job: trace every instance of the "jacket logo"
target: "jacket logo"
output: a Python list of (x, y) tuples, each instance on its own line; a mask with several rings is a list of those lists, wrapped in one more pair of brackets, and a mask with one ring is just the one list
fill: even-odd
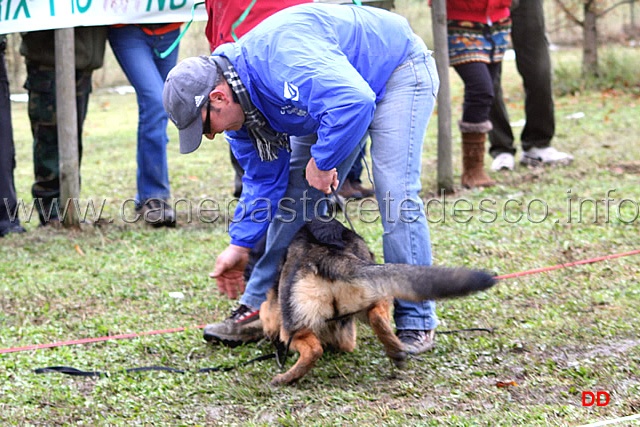
[(299, 99), (299, 92), (298, 87), (289, 82), (285, 82), (284, 85), (284, 97), (285, 99), (289, 99), (293, 101), (298, 101)]
[(204, 98), (204, 96), (202, 95), (198, 95), (194, 97), (194, 99), (196, 107), (200, 107), (201, 104)]

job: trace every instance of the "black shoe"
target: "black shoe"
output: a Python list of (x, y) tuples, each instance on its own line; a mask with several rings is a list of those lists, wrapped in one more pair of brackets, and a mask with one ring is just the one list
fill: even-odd
[(262, 326), (259, 316), (259, 310), (254, 310), (243, 304), (242, 304), (232, 312), (231, 316), (226, 319), (222, 322), (208, 325), (203, 329), (203, 336), (206, 342), (219, 342), (225, 345), (233, 348), (243, 344), (258, 341), (264, 337)]
[(175, 227), (176, 223), (176, 219), (175, 212), (167, 202), (161, 199), (153, 198), (145, 200), (145, 202), (136, 208), (136, 213), (138, 213), (146, 223), (154, 227), (160, 227), (164, 226), (169, 227)]
[(19, 224), (12, 224), (5, 228), (0, 229), (0, 237), (3, 237), (9, 234), (13, 233), (18, 234), (27, 232), (25, 231), (27, 230), (23, 227), (18, 223)]
[(396, 334), (405, 347), (405, 352), (412, 354), (419, 354), (428, 351), (435, 347), (435, 330), (398, 330)]

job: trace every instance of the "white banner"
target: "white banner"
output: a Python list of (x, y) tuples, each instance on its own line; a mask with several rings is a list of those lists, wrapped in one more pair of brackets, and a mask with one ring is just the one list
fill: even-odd
[(206, 21), (207, 17), (205, 8), (202, 0), (26, 0), (0, 0), (0, 34), (62, 28), (132, 23), (149, 23), (186, 22), (191, 20), (193, 3), (203, 3), (196, 7), (194, 17), (195, 21)]

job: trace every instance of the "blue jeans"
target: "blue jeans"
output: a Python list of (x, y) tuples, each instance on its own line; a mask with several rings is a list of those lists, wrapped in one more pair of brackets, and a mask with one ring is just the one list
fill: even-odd
[(114, 54), (126, 76), (136, 91), (138, 106), (137, 155), (137, 189), (136, 202), (141, 203), (150, 198), (168, 200), (170, 196), (170, 189), (167, 158), (167, 145), (168, 141), (167, 130), (168, 116), (163, 107), (162, 95), (164, 82), (168, 73), (177, 64), (178, 48), (162, 60), (154, 51), (164, 52), (179, 35), (179, 29), (157, 36), (146, 34), (136, 25), (127, 25), (122, 27), (110, 28), (108, 36), (109, 42)]
[[(377, 105), (376, 112), (368, 130), (371, 141), (371, 156), (373, 168), (373, 177), (383, 228), (383, 249), (385, 262), (424, 265), (432, 265), (431, 248), (429, 231), (422, 200), (419, 196), (422, 148), (427, 126), (434, 108), (439, 81), (434, 61), (423, 42), (417, 38), (413, 52), (405, 62), (396, 68), (386, 85), (386, 93)], [(264, 256), (257, 262), (240, 302), (253, 307), (259, 307), (266, 297), (266, 293), (277, 280), (279, 264), (295, 234), (305, 220), (322, 213), (327, 204), (320, 201), (327, 196), (309, 186), (302, 174), (311, 156), (310, 149), (316, 139), (315, 135), (291, 138), (292, 153), (289, 182), (285, 197), (291, 200), (280, 209), (268, 229), (266, 250)], [(397, 329), (434, 329), (438, 323), (433, 300), (416, 303), (396, 299), (394, 317)], [(364, 138), (346, 160), (338, 166), (338, 177), (346, 177), (364, 144)]]

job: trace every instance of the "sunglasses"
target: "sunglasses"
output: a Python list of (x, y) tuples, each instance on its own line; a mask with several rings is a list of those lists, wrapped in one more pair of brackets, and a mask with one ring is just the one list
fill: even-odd
[(208, 101), (207, 104), (206, 118), (203, 125), (203, 135), (207, 135), (211, 133), (210, 111), (210, 101)]

